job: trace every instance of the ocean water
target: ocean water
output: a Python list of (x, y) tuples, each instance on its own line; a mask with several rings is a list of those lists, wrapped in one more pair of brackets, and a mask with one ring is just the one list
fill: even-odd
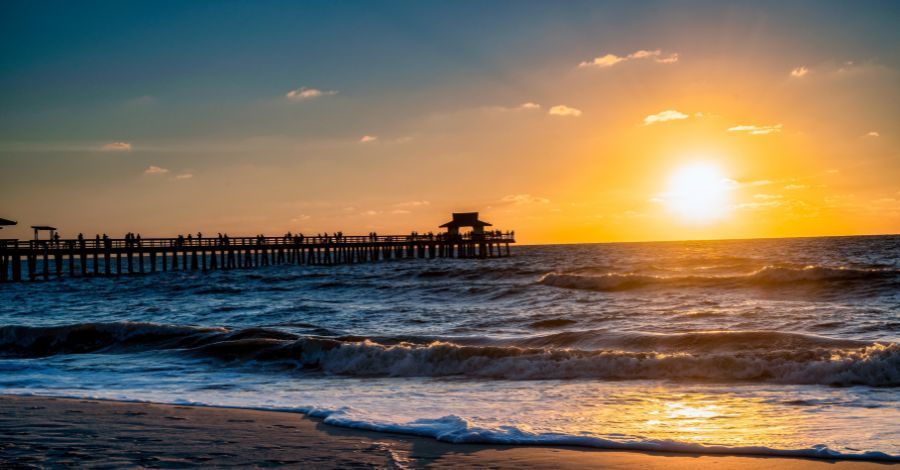
[(119, 279), (83, 279), (0, 285), (0, 393), (88, 397), (273, 409), (309, 413), (335, 425), (418, 434), (452, 442), (579, 445), (605, 448), (825, 457), (900, 461), (900, 236), (577, 245), (516, 247), (511, 258), (483, 260), (408, 260), (346, 266), (283, 266), (205, 273), (163, 273)]

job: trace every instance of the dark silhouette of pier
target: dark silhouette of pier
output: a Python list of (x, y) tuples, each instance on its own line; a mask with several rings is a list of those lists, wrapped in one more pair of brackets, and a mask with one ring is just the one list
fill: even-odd
[[(482, 225), (467, 233), (459, 233), (458, 228), (468, 221), (460, 219), (460, 224), (446, 233), (433, 234), (383, 235), (372, 233), (361, 236), (348, 236), (341, 233), (311, 236), (290, 233), (277, 237), (268, 236), (236, 237), (221, 235), (206, 237), (200, 234), (167, 238), (144, 238), (130, 233), (124, 238), (111, 238), (105, 235), (86, 238), (80, 234), (76, 239), (63, 239), (56, 235), (46, 240), (0, 239), (0, 281), (46, 280), (65, 277), (114, 276), (171, 271), (199, 271), (248, 268), (281, 264), (310, 265), (336, 265), (404, 259), (465, 258), (485, 258), (510, 256), (510, 244), (515, 243), (514, 232), (484, 231)], [(471, 213), (462, 215), (471, 219)], [(453, 214), (455, 220), (462, 214)]]

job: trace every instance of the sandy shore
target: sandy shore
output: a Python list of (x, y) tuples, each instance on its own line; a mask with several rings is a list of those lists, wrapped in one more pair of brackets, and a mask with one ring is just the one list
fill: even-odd
[(389, 468), (449, 467), (510, 468), (581, 468), (658, 469), (729, 468), (836, 469), (887, 468), (885, 464), (869, 462), (833, 461), (736, 456), (707, 456), (683, 454), (627, 452), (558, 447), (524, 447), (450, 444), (413, 436), (352, 430), (331, 426), (300, 414), (234, 409), (0, 395), (0, 467), (40, 468), (61, 466), (98, 467), (280, 466), (284, 465), (311, 468), (339, 468), (366, 467)]

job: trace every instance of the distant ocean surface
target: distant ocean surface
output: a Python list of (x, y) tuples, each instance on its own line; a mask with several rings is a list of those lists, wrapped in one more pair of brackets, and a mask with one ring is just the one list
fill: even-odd
[(163, 273), (119, 279), (82, 279), (0, 285), (0, 393), (107, 398), (300, 411), (340, 426), (411, 433), (456, 442), (583, 445), (604, 448), (900, 460), (900, 236), (514, 247), (512, 257), (486, 260), (409, 260), (342, 266), (282, 266), (204, 273)]

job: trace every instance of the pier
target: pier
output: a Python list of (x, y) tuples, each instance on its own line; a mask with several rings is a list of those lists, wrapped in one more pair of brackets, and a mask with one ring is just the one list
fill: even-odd
[(404, 259), (464, 258), (477, 259), (510, 256), (510, 244), (515, 244), (514, 232), (484, 231), (483, 225), (468, 233), (460, 234), (458, 228), (469, 221), (454, 214), (457, 225), (450, 221), (447, 233), (431, 234), (346, 236), (341, 234), (326, 236), (305, 236), (301, 235), (238, 237), (219, 236), (209, 237), (142, 238), (137, 237), (117, 238), (102, 237), (69, 239), (29, 240), (8, 239), (0, 240), (0, 281), (7, 282), (47, 280), (66, 277), (117, 276), (173, 271), (200, 271), (248, 268), (283, 264), (306, 265), (330, 265), (364, 263)]

